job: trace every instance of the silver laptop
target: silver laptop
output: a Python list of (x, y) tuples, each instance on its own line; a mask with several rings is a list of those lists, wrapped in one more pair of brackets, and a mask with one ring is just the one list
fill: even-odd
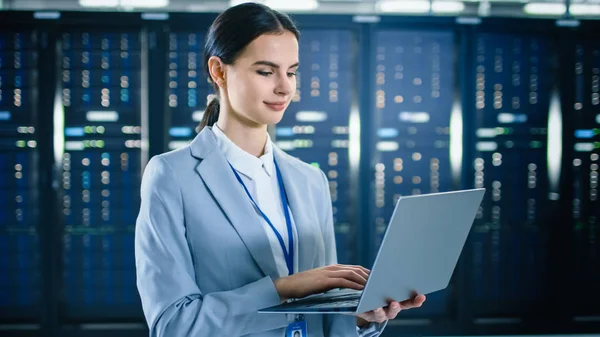
[(259, 310), (260, 313), (288, 313), (305, 314), (328, 313), (360, 313), (387, 306), (389, 299), (401, 301), (411, 298), (415, 294), (429, 294), (447, 287), (485, 193), (485, 188), (468, 190), (399, 197), (366, 284), (362, 291), (347, 289), (338, 289), (327, 292), (289, 301), (280, 305)]

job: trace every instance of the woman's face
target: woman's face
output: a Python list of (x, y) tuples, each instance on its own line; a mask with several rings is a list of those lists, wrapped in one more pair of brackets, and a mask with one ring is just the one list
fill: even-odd
[(280, 121), (285, 110), (296, 93), (296, 73), (298, 66), (298, 41), (293, 33), (286, 31), (282, 34), (263, 34), (250, 43), (240, 54), (233, 64), (226, 66), (225, 79), (226, 84), (225, 88), (228, 99), (234, 114), (251, 124), (260, 125), (276, 124)]

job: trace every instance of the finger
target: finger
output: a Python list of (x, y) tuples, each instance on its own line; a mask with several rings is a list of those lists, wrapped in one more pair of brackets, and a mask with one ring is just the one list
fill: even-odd
[(375, 321), (378, 323), (381, 323), (387, 320), (387, 315), (384, 309), (383, 308), (379, 308), (374, 310)]
[(369, 275), (370, 275), (370, 271), (367, 269), (363, 267), (359, 266), (353, 266), (353, 269), (360, 274), (366, 279), (368, 279)]
[(356, 283), (363, 285), (365, 285), (367, 280), (363, 277), (354, 271), (349, 269), (345, 269), (341, 270), (328, 272), (328, 276), (334, 278), (343, 278)]
[(365, 273), (370, 274), (370, 270), (362, 266), (358, 265), (352, 265), (336, 264), (338, 265), (333, 265), (336, 266), (338, 268), (346, 268), (359, 269), (365, 272)]
[(365, 268), (358, 266), (342, 266), (341, 270), (351, 270), (362, 276), (365, 280), (367, 280), (369, 276), (370, 272)]
[(355, 265), (341, 265), (337, 264), (339, 265), (332, 265), (330, 269), (331, 270), (337, 270), (335, 271), (342, 270), (352, 270), (362, 275), (367, 279), (370, 274), (370, 270), (367, 269), (361, 266)]
[(334, 278), (327, 278), (325, 282), (326, 290), (326, 291), (329, 290), (339, 288), (345, 288), (357, 290), (362, 290), (364, 289), (364, 285), (344, 278), (338, 278), (332, 277)]
[(425, 295), (416, 295), (412, 300), (412, 302), (413, 306), (417, 308), (421, 306), (425, 300)]
[(387, 319), (394, 319), (397, 315), (402, 309), (401, 308), (400, 303), (394, 301), (388, 305), (386, 312)]
[(413, 303), (415, 303), (419, 308), (426, 300), (426, 296), (421, 294), (422, 295), (418, 295), (413, 301)]
[(355, 265), (357, 266), (353, 266), (358, 268), (360, 269), (367, 274), (370, 274), (371, 271), (368, 269), (362, 266), (358, 265)]
[(411, 299), (400, 302), (402, 309), (409, 309), (419, 307), (422, 305), (425, 300), (425, 296), (423, 295), (418, 295)]
[(414, 308), (415, 306), (412, 301), (413, 300), (408, 300), (406, 301), (400, 302), (400, 305), (402, 310), (406, 310)]

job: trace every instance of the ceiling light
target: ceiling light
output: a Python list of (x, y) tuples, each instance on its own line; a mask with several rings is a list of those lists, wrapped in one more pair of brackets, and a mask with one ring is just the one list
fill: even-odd
[(156, 8), (167, 7), (169, 4), (169, 0), (120, 0), (120, 5), (125, 7), (144, 8)]
[(319, 5), (317, 0), (266, 0), (265, 5), (274, 9), (284, 11), (308, 11), (318, 9)]
[(79, 0), (79, 4), (84, 7), (115, 7), (140, 8), (159, 8), (168, 6), (170, 0)]
[(566, 6), (561, 3), (541, 3), (529, 3), (524, 6), (524, 12), (528, 14), (535, 15), (564, 15), (566, 12)]
[(491, 6), (489, 0), (482, 0), (479, 4), (477, 10), (479, 16), (481, 17), (485, 17), (490, 16)]
[(117, 7), (119, 4), (119, 0), (79, 0), (79, 5), (83, 7)]
[(573, 4), (569, 6), (569, 10), (570, 14), (575, 15), (581, 16), (586, 15), (600, 15), (600, 5), (596, 4)]
[(463, 3), (459, 1), (433, 1), (432, 6), (431, 8), (433, 12), (440, 13), (458, 13), (463, 11), (465, 7)]
[(430, 11), (431, 5), (429, 1), (421, 0), (385, 0), (377, 2), (377, 7), (379, 11), (384, 12), (409, 13), (426, 13)]
[(258, 3), (262, 3), (265, 1), (257, 0), (253, 0), (255, 1), (249, 0), (230, 0), (229, 5), (231, 7), (232, 7), (245, 3), (249, 3), (253, 2)]

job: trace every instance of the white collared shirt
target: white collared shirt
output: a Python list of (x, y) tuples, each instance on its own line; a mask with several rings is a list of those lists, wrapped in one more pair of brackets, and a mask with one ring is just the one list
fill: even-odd
[[(215, 123), (212, 130), (216, 137), (220, 149), (233, 168), (237, 171), (252, 197), (261, 210), (270, 220), (273, 225), (279, 232), (288, 250), (288, 234), (285, 216), (283, 211), (278, 180), (274, 163), (273, 146), (268, 133), (264, 154), (259, 158), (248, 153), (233, 143)], [(284, 253), (276, 235), (267, 222), (253, 205), (256, 211), (255, 221), (260, 221), (267, 235), (280, 278), (289, 275)], [(289, 205), (287, 205), (291, 218), (294, 241), (294, 272), (298, 272), (298, 244), (296, 228)], [(244, 197), (250, 202), (244, 192)]]

